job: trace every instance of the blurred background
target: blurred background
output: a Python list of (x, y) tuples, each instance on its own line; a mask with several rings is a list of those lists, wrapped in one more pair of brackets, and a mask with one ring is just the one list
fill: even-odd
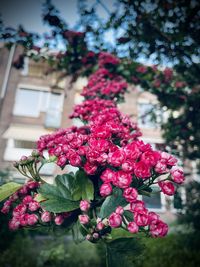
[[(116, 54), (121, 60), (120, 74), (129, 82), (129, 91), (125, 96), (125, 102), (118, 105), (121, 111), (131, 116), (143, 133), (142, 140), (151, 144), (155, 148), (175, 154), (184, 169), (186, 180), (173, 197), (167, 197), (160, 193), (151, 198), (143, 197), (148, 208), (159, 213), (162, 218), (170, 225), (170, 232), (167, 238), (138, 240), (144, 247), (142, 254), (137, 257), (133, 256), (133, 266), (143, 267), (170, 266), (198, 266), (200, 262), (200, 182), (199, 170), (200, 166), (200, 81), (199, 77), (200, 9), (199, 1), (191, 0), (175, 1), (171, 0), (161, 1), (146, 0), (142, 1), (120, 0), (60, 0), (54, 1), (9, 0), (0, 2), (0, 150), (0, 184), (12, 180), (22, 184), (26, 179), (14, 170), (11, 163), (24, 155), (29, 155), (36, 146), (36, 142), (41, 135), (51, 133), (57, 129), (75, 125), (79, 126), (81, 122), (76, 119), (70, 120), (69, 116), (72, 112), (74, 105), (83, 102), (81, 91), (87, 83), (88, 76), (94, 71), (99, 50)], [(29, 266), (62, 266), (101, 267), (106, 266), (104, 248), (100, 245), (94, 245), (87, 242), (74, 244), (71, 235), (63, 229), (55, 233), (38, 230), (9, 232), (6, 215), (0, 214), (0, 266), (24, 267)], [(51, 183), (58, 170), (52, 163), (42, 169), (42, 176)], [(71, 171), (70, 166), (64, 171)]]

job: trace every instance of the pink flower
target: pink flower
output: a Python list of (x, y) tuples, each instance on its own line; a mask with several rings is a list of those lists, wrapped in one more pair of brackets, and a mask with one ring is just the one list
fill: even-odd
[(147, 72), (147, 67), (145, 66), (140, 65), (142, 66), (138, 66), (136, 69), (137, 72), (142, 73), (143, 73), (143, 74)]
[(24, 202), (22, 203), (26, 205), (33, 201), (33, 198), (29, 195), (24, 197), (22, 202)]
[(161, 189), (163, 193), (170, 196), (175, 194), (175, 188), (172, 182), (168, 181), (160, 181), (158, 184)]
[(129, 187), (132, 181), (132, 175), (129, 173), (127, 173), (123, 171), (119, 171), (118, 170), (117, 175), (114, 181), (113, 182), (114, 185), (119, 187), (121, 188), (125, 188)]
[(19, 192), (16, 192), (10, 196), (9, 199), (9, 200), (13, 202), (14, 201), (18, 199), (19, 198), (18, 193)]
[(80, 203), (80, 209), (83, 211), (87, 212), (88, 211), (90, 207), (90, 203), (86, 200), (82, 200)]
[(94, 175), (97, 169), (97, 165), (89, 163), (90, 162), (86, 162), (86, 164), (84, 166), (84, 170), (85, 170), (87, 174), (92, 175)]
[(165, 79), (165, 81), (169, 82), (172, 78), (173, 76), (173, 70), (170, 68), (166, 68), (163, 73), (164, 73)]
[(138, 225), (134, 222), (129, 222), (128, 226), (127, 227), (128, 231), (131, 233), (136, 233), (140, 230), (139, 229)]
[(26, 195), (28, 192), (28, 188), (25, 184), (19, 191), (20, 194), (22, 195)]
[(26, 205), (22, 204), (20, 204), (14, 208), (13, 212), (13, 216), (18, 215), (24, 214), (25, 213), (27, 208)]
[(159, 152), (149, 150), (149, 151), (144, 152), (141, 157), (141, 160), (146, 164), (150, 166), (155, 166), (158, 161), (161, 157)]
[(5, 202), (1, 210), (2, 213), (7, 214), (9, 212), (12, 202), (9, 200), (5, 201)]
[(173, 166), (177, 163), (177, 159), (168, 153), (166, 152), (161, 152), (161, 160), (160, 160), (161, 162), (167, 164), (165, 165)]
[(145, 205), (144, 201), (139, 200), (135, 200), (137, 201), (130, 203), (130, 211), (135, 212), (136, 211), (137, 212), (139, 210), (144, 210), (145, 206)]
[(161, 84), (161, 81), (157, 79), (155, 81), (154, 79), (153, 85), (154, 87), (159, 88)]
[(126, 172), (132, 172), (134, 169), (134, 165), (132, 161), (128, 160), (125, 160), (127, 161), (123, 163), (122, 166), (122, 170)]
[(96, 227), (98, 230), (102, 230), (105, 226), (102, 222), (99, 222)]
[(112, 213), (109, 217), (109, 225), (113, 228), (117, 228), (121, 226), (122, 222), (122, 217), (120, 215), (116, 213)]
[(9, 229), (13, 231), (18, 229), (20, 227), (20, 223), (19, 220), (17, 220), (13, 218), (13, 220), (12, 218), (9, 222)]
[(100, 177), (103, 182), (108, 183), (114, 181), (117, 173), (110, 169), (106, 169), (105, 172), (104, 170)]
[(51, 221), (51, 213), (47, 211), (44, 211), (41, 215), (41, 221), (46, 223)]
[(115, 213), (122, 215), (124, 212), (124, 208), (120, 206), (118, 206), (115, 211)]
[(67, 163), (67, 159), (65, 155), (62, 155), (61, 157), (60, 155), (57, 161), (57, 165), (61, 167), (64, 167)]
[(137, 210), (137, 212), (135, 212), (134, 216), (134, 220), (137, 225), (140, 226), (147, 226), (149, 222), (148, 210), (146, 209), (139, 209), (141, 210)]
[(27, 226), (27, 219), (29, 215), (28, 213), (24, 214), (23, 214), (19, 217), (20, 225), (24, 227), (25, 226)]
[(110, 183), (103, 183), (100, 188), (100, 195), (104, 197), (105, 197), (111, 194), (112, 192), (112, 187)]
[(127, 200), (125, 201), (132, 203), (130, 202), (135, 202), (137, 200), (138, 194), (137, 190), (135, 188), (129, 187), (130, 188), (126, 188), (123, 193), (123, 197)]
[(27, 220), (27, 224), (31, 226), (37, 223), (38, 219), (38, 216), (34, 214), (29, 214), (26, 219)]
[(27, 183), (27, 187), (30, 189), (35, 189), (39, 187), (39, 183), (35, 181), (30, 181)]
[(155, 171), (160, 174), (161, 174), (165, 173), (169, 171), (166, 164), (160, 161), (158, 161), (155, 167)]
[(77, 167), (80, 166), (82, 161), (81, 158), (78, 153), (71, 153), (69, 157), (69, 163), (73, 166)]
[(99, 238), (99, 234), (97, 233), (93, 233), (93, 237), (94, 239), (98, 239)]
[(90, 219), (89, 220), (89, 216), (87, 215), (79, 215), (79, 219), (80, 223), (84, 225), (84, 224), (88, 224)]
[(34, 201), (31, 201), (28, 205), (28, 207), (30, 211), (35, 211), (39, 209), (40, 208), (40, 204), (36, 201), (32, 200)]
[(146, 179), (150, 177), (151, 175), (151, 173), (149, 165), (142, 161), (138, 161), (140, 162), (136, 162), (134, 168), (134, 174), (139, 178)]
[(54, 220), (55, 224), (57, 225), (61, 225), (64, 221), (64, 217), (61, 215), (56, 215), (55, 219)]
[(172, 167), (171, 171), (170, 169), (171, 176), (174, 182), (180, 184), (184, 182), (185, 178), (184, 179), (184, 174), (182, 169), (177, 167)]
[(108, 155), (108, 163), (115, 167), (117, 167), (121, 166), (123, 162), (125, 159), (125, 151), (124, 153), (123, 149), (120, 148), (115, 151), (116, 152), (110, 153)]
[(153, 224), (157, 223), (158, 219), (159, 221), (159, 215), (154, 212), (149, 212), (148, 217), (149, 215), (149, 223), (155, 223)]
[(157, 224), (152, 223), (150, 226), (150, 232), (153, 237), (163, 237), (167, 234), (168, 230), (168, 225), (160, 220), (155, 223)]

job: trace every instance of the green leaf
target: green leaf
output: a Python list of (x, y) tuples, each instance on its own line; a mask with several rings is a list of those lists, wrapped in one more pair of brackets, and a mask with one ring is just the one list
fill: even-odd
[(6, 200), (5, 199), (13, 194), (23, 186), (23, 185), (13, 182), (12, 182), (5, 184), (1, 186), (0, 187), (0, 201)]
[(102, 218), (108, 217), (112, 212), (114, 212), (117, 206), (121, 206), (123, 207), (127, 205), (128, 205), (126, 201), (122, 195), (122, 190), (118, 188), (115, 188), (112, 195), (107, 197), (103, 203), (100, 210), (99, 217)]
[(59, 213), (62, 212), (66, 212), (74, 210), (78, 208), (79, 208), (79, 201), (73, 201), (69, 199), (67, 199), (66, 194), (62, 194), (64, 193), (57, 187), (46, 183), (41, 186), (38, 191), (43, 197), (47, 199), (47, 200), (41, 203), (41, 206), (45, 209), (51, 212)]
[(91, 200), (95, 199), (94, 198), (94, 187), (92, 182), (85, 173), (84, 171), (79, 170), (76, 174), (76, 179), (78, 186), (73, 196), (76, 197), (81, 196), (82, 199)]
[(73, 201), (60, 197), (52, 197), (47, 200), (41, 203), (40, 202), (41, 207), (48, 211), (56, 213), (67, 212), (69, 212), (75, 210), (79, 208), (79, 201)]
[(35, 201), (40, 202), (47, 200), (46, 199), (46, 198), (42, 196), (44, 195), (38, 194), (37, 194), (34, 198)]
[(133, 221), (133, 213), (127, 210), (125, 212), (124, 210), (123, 216), (125, 216), (125, 217), (129, 222), (132, 221)]
[(106, 247), (107, 253), (106, 252), (107, 260), (107, 266), (110, 267), (129, 267), (134, 265), (133, 262), (137, 261), (137, 259), (140, 255), (143, 249), (143, 248), (138, 239), (136, 238), (132, 238), (128, 237), (126, 238), (119, 238), (112, 241), (106, 243)]
[(55, 183), (56, 185), (59, 189), (63, 196), (69, 199), (72, 199), (72, 195), (74, 190), (75, 190), (75, 181), (76, 183), (75, 177), (69, 174), (66, 174), (62, 175), (57, 175), (55, 179)]

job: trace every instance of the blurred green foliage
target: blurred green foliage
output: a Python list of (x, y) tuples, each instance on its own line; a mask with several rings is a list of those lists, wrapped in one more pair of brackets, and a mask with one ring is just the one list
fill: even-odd
[[(37, 237), (33, 238), (17, 236), (8, 248), (1, 253), (0, 262), (0, 267), (5, 267), (9, 266), (16, 267), (65, 267), (106, 267), (105, 258), (105, 251), (104, 247), (87, 242), (83, 242), (77, 245), (72, 242), (70, 236), (56, 238), (51, 236), (45, 238)], [(144, 244), (144, 249), (142, 254), (135, 261), (135, 256), (131, 257), (132, 264), (129, 266), (140, 267), (180, 267), (184, 266), (191, 267), (195, 267), (200, 265), (200, 232), (190, 233), (177, 233), (171, 234), (167, 238), (157, 239), (142, 239), (142, 243)]]

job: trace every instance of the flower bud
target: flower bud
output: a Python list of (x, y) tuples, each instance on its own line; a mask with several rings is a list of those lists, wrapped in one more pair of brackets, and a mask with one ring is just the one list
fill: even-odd
[(32, 200), (34, 201), (29, 202), (28, 207), (30, 211), (35, 211), (39, 209), (40, 208), (40, 204), (36, 201)]
[(126, 200), (127, 201), (131, 203), (136, 201), (138, 196), (138, 193), (136, 189), (131, 187), (130, 187), (126, 189), (125, 189), (123, 193), (123, 195)]
[(124, 211), (123, 207), (119, 206), (117, 207), (115, 212), (118, 214), (122, 215)]
[(80, 209), (83, 211), (87, 212), (88, 211), (90, 207), (90, 203), (86, 200), (82, 200), (80, 203)]
[(163, 193), (170, 196), (175, 194), (175, 188), (172, 182), (168, 181), (160, 181), (158, 184), (161, 189)]
[(35, 150), (33, 150), (31, 154), (33, 157), (39, 157), (40, 155), (39, 151)]
[(41, 215), (41, 221), (46, 223), (51, 221), (51, 213), (47, 211), (44, 211)]
[(119, 214), (115, 213), (112, 213), (109, 218), (109, 225), (113, 228), (117, 228), (121, 226), (122, 222), (122, 218)]
[(93, 237), (94, 239), (98, 239), (99, 238), (99, 234), (97, 233), (93, 233)]
[(79, 215), (79, 220), (81, 224), (88, 224), (89, 220), (89, 219), (88, 215)]
[(112, 192), (112, 187), (110, 183), (103, 183), (100, 188), (100, 195), (104, 197), (105, 197), (111, 194)]
[(31, 226), (37, 223), (38, 219), (38, 216), (34, 214), (31, 214), (27, 216), (27, 224)]
[(64, 219), (62, 215), (57, 215), (54, 220), (56, 225), (61, 225), (64, 221)]
[(131, 233), (136, 233), (140, 230), (139, 229), (138, 225), (134, 222), (129, 222), (128, 226), (127, 227), (128, 231)]
[(97, 223), (97, 226), (96, 227), (98, 230), (102, 230), (105, 226), (102, 222)]

